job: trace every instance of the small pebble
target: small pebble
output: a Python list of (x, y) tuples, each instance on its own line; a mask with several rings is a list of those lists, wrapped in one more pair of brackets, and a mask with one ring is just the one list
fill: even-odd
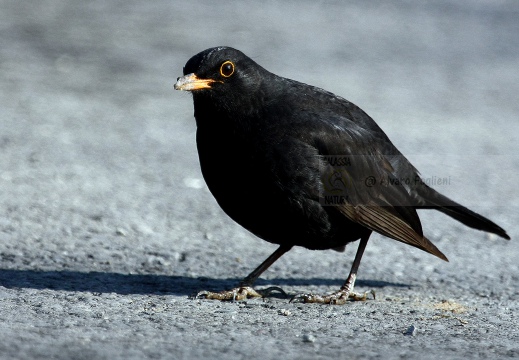
[(285, 309), (279, 309), (278, 312), (279, 316), (280, 315), (288, 316), (292, 314), (291, 313), (289, 310)]
[(413, 325), (411, 325), (404, 333), (404, 335), (409, 336), (415, 336), (416, 334), (416, 327)]
[(311, 343), (315, 342), (316, 338), (312, 335), (310, 334), (304, 334), (302, 337), (302, 341), (304, 342)]

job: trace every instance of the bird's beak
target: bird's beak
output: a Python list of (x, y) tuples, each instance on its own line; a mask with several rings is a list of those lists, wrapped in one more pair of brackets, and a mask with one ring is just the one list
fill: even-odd
[(203, 79), (199, 78), (193, 73), (183, 76), (178, 78), (174, 86), (175, 89), (178, 90), (190, 91), (211, 88), (210, 84), (216, 81), (215, 80), (209, 79)]

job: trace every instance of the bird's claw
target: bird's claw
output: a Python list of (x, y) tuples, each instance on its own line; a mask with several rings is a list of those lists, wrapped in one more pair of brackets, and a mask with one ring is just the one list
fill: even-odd
[(234, 301), (238, 301), (243, 300), (249, 298), (262, 297), (262, 295), (251, 287), (238, 287), (231, 290), (219, 292), (201, 291), (194, 297), (197, 299), (201, 298), (227, 301), (231, 300)]
[(271, 293), (276, 291), (280, 293), (285, 297), (286, 297), (290, 296), (280, 287), (276, 286), (272, 286), (264, 289), (256, 290), (263, 298), (269, 297)]
[(362, 294), (361, 294), (346, 290), (340, 290), (329, 295), (307, 294), (299, 294), (293, 297), (290, 301), (291, 302), (317, 303), (324, 304), (342, 305), (349, 301), (366, 301), (371, 293), (374, 300), (376, 296), (375, 290), (371, 290)]
[(269, 287), (265, 289), (256, 290), (249, 286), (241, 286), (231, 290), (219, 292), (201, 291), (193, 298), (198, 299), (202, 298), (207, 299), (211, 299), (225, 301), (238, 301), (245, 300), (249, 298), (264, 298), (269, 296), (273, 291), (277, 291), (281, 293), (285, 296), (288, 296), (285, 291), (281, 288), (276, 286)]

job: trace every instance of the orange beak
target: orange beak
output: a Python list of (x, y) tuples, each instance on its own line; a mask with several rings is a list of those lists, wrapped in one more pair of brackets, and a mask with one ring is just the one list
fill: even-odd
[(190, 91), (203, 89), (207, 89), (211, 88), (210, 84), (216, 81), (215, 80), (209, 79), (203, 79), (199, 78), (193, 73), (186, 75), (178, 78), (176, 84), (175, 82), (174, 88), (177, 90)]

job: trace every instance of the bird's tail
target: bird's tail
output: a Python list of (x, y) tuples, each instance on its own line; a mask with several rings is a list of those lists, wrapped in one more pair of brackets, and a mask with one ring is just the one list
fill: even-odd
[(418, 194), (422, 197), (425, 202), (425, 205), (417, 206), (418, 209), (435, 209), (440, 211), (466, 225), (472, 228), (492, 233), (509, 240), (510, 238), (505, 230), (490, 220), (457, 203), (424, 184), (424, 185), (417, 189)]

